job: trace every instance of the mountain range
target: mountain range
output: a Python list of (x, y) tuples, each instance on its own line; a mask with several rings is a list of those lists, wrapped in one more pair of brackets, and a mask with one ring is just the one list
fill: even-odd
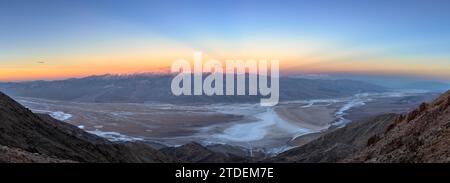
[[(149, 102), (182, 104), (209, 103), (228, 103), (251, 102), (259, 102), (261, 96), (252, 96), (248, 95), (242, 96), (176, 96), (171, 93), (171, 82), (174, 75), (160, 74), (136, 74), (134, 75), (109, 75), (93, 76), (81, 78), (51, 81), (41, 81), (19, 82), (0, 83), (0, 90), (11, 96), (30, 97), (46, 99), (69, 101), (109, 103), (144, 103)], [(380, 92), (387, 89), (380, 86), (358, 81), (349, 80), (313, 79), (282, 77), (279, 79), (280, 84), (280, 101), (333, 98), (339, 97), (350, 96), (362, 92)]]

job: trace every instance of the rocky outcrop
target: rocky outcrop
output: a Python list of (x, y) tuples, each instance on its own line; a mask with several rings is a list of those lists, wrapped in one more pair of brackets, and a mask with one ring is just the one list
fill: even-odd
[(347, 162), (430, 162), (450, 162), (450, 90), (436, 100), (428, 104), (422, 104), (415, 110), (404, 116), (398, 118), (375, 143), (369, 144), (361, 151), (350, 157), (345, 160)]
[(170, 147), (161, 149), (161, 151), (168, 155), (176, 158), (177, 162), (192, 163), (228, 163), (249, 162), (252, 160), (244, 156), (240, 156), (230, 153), (223, 152), (213, 151), (195, 142), (190, 143), (186, 144), (179, 147)]
[(54, 158), (36, 153), (32, 153), (15, 148), (11, 148), (4, 146), (0, 146), (0, 163), (75, 163), (74, 161), (68, 160), (63, 160)]

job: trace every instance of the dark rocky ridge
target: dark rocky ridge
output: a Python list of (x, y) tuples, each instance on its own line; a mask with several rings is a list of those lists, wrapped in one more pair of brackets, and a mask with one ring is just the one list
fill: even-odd
[(241, 156), (230, 153), (213, 151), (197, 143), (193, 142), (177, 147), (169, 147), (161, 149), (161, 151), (168, 155), (176, 158), (178, 162), (183, 162), (204, 163), (239, 163), (250, 162), (253, 160), (246, 156)]
[(366, 148), (345, 160), (348, 162), (415, 162), (419, 163), (424, 162), (450, 162), (450, 91), (447, 92), (431, 103), (424, 103), (407, 115), (399, 116), (388, 128), (384, 133), (379, 136), (374, 136)]
[(81, 162), (173, 162), (174, 160), (168, 156), (141, 143), (113, 143), (97, 136), (88, 133), (72, 125), (58, 121), (46, 115), (37, 115), (33, 113), (2, 93), (0, 93), (0, 145), (6, 146), (10, 148), (17, 148), (32, 153), (37, 153), (43, 155), (60, 159), (71, 160)]
[(5, 146), (0, 146), (0, 163), (75, 163), (75, 161), (57, 159), (36, 153), (32, 153), (25, 151), (21, 149), (14, 148), (10, 148)]
[(381, 115), (365, 121), (355, 122), (350, 124), (345, 127), (329, 132), (319, 138), (299, 147), (290, 150), (268, 160), (270, 162), (387, 162), (391, 163), (408, 162), (450, 162), (450, 91), (449, 90), (437, 99), (430, 103), (424, 103), (416, 109), (405, 115), (391, 114)]

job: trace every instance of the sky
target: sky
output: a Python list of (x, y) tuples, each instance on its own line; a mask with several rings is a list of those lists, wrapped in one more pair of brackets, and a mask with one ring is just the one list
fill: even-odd
[(360, 0), (348, 1), (344, 0), (284, 1), (204, 1), (200, 0), (180, 1), (168, 0), (164, 1), (154, 0), (141, 1), (133, 0), (0, 0), (0, 81), (16, 81), (46, 79), (58, 79), (106, 74), (120, 74), (164, 71), (177, 59), (191, 60), (195, 51), (202, 52), (206, 57), (220, 60), (233, 59), (280, 59), (280, 74), (350, 74), (392, 76), (433, 79), (450, 82), (450, 0)]

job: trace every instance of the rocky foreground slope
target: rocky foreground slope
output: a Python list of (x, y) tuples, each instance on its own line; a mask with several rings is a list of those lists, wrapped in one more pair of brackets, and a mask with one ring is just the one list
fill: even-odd
[(32, 153), (25, 151), (21, 149), (14, 148), (10, 148), (5, 146), (0, 146), (0, 163), (75, 163), (74, 161), (57, 159), (44, 155), (36, 153)]
[(10, 150), (12, 148), (24, 152), (24, 157), (34, 158), (30, 156), (26, 156), (32, 154), (44, 157), (49, 157), (62, 160), (67, 160), (81, 162), (173, 162), (174, 160), (164, 154), (141, 143), (113, 143), (97, 136), (88, 133), (72, 125), (58, 121), (46, 115), (38, 115), (33, 113), (2, 93), (0, 93), (0, 145), (5, 146)]
[(424, 103), (416, 109), (405, 115), (391, 114), (381, 115), (365, 121), (355, 122), (343, 128), (332, 131), (313, 141), (305, 145), (290, 150), (268, 160), (270, 162), (450, 162), (450, 90), (431, 103)]
[(367, 147), (344, 161), (349, 162), (450, 162), (450, 90), (432, 102), (423, 104), (418, 108), (406, 115), (400, 116), (388, 127), (384, 133), (378, 136), (373, 136), (368, 143)]

